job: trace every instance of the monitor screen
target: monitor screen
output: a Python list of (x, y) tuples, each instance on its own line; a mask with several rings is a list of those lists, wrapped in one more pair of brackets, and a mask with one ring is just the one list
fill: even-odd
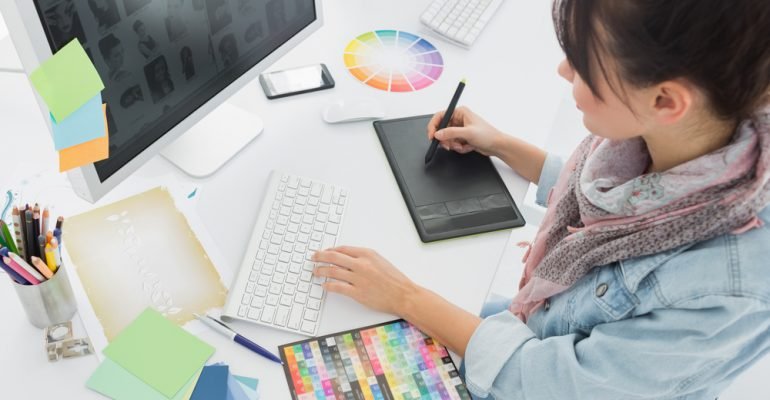
[(206, 102), (310, 24), (317, 19), (314, 0), (34, 0), (53, 53), (75, 38), (79, 39), (106, 85), (101, 97), (107, 105), (107, 119), (109, 131), (110, 157), (94, 164), (99, 180), (104, 181)]

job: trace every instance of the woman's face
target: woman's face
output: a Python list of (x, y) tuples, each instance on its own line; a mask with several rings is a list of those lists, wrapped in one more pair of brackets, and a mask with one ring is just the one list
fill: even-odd
[[(636, 89), (627, 84), (621, 86), (621, 82), (613, 82), (612, 87), (602, 75), (601, 73), (597, 73), (597, 92), (601, 95), (601, 99), (595, 95), (579, 74), (573, 68), (566, 59), (559, 64), (558, 71), (559, 75), (572, 84), (572, 93), (578, 108), (583, 112), (583, 124), (594, 135), (610, 139), (625, 139), (641, 135), (644, 131), (643, 115), (635, 114), (629, 106), (635, 110), (643, 108), (633, 106), (641, 104), (642, 97), (640, 89)], [(628, 105), (611, 89), (624, 87)], [(609, 77), (617, 76), (612, 65), (605, 65)], [(598, 66), (591, 69), (595, 71), (600, 71)]]
[(165, 79), (166, 71), (166, 67), (165, 63), (161, 62), (159, 62), (154, 65), (154, 75), (155, 79), (157, 82), (161, 82)]
[(124, 50), (122, 45), (118, 44), (110, 50), (109, 56), (106, 61), (108, 66), (111, 70), (116, 70), (121, 68), (123, 64), (124, 59)]

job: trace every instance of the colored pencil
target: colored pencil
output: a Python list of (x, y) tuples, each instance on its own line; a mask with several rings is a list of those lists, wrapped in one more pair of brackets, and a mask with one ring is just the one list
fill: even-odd
[(46, 263), (49, 268), (52, 272), (56, 272), (58, 268), (56, 264), (56, 260), (54, 252), (52, 247), (51, 244), (47, 244), (45, 249), (46, 259)]
[(51, 246), (53, 250), (55, 263), (56, 263), (57, 268), (61, 266), (62, 265), (61, 254), (60, 248), (58, 244), (58, 240), (54, 237), (52, 240)]
[(52, 275), (53, 277), (53, 272), (49, 269), (43, 261), (43, 260), (37, 257), (32, 257), (32, 265), (47, 279), (51, 279)]
[(21, 224), (20, 213), (18, 207), (14, 206), (13, 209), (12, 214), (14, 230), (15, 238), (18, 252), (16, 253), (22, 255), (22, 257), (26, 257), (26, 253), (23, 244), (24, 239), (21, 230)]
[(25, 230), (26, 240), (25, 247), (27, 250), (27, 256), (24, 260), (28, 260), (36, 253), (35, 246), (34, 234), (33, 225), (33, 214), (32, 210), (25, 210)]
[(37, 240), (38, 250), (41, 255), (39, 258), (42, 259), (45, 264), (46, 260), (45, 249), (46, 244), (45, 240), (45, 236), (41, 234), (41, 235), (38, 236)]
[(41, 228), (41, 234), (44, 234), (49, 231), (49, 225), (50, 213), (47, 207), (46, 206), (43, 210), (41, 217), (42, 221)]
[(26, 263), (23, 259), (19, 258), (14, 259), (10, 257), (3, 257), (3, 262), (7, 265), (13, 269), (26, 280), (33, 284), (39, 284), (42, 279), (37, 279), (37, 276), (43, 277), (35, 271), (30, 270), (28, 270), (20, 265), (17, 261), (22, 261), (25, 265)]
[(25, 279), (17, 272), (12, 268), (6, 264), (2, 259), (6, 257), (0, 257), (0, 267), (15, 281), (20, 284), (27, 285), (30, 283)]

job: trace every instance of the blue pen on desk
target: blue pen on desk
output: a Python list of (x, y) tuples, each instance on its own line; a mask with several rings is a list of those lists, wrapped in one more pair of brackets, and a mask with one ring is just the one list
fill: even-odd
[(278, 357), (262, 347), (234, 331), (224, 323), (215, 318), (207, 315), (204, 317), (194, 314), (196, 318), (206, 325), (225, 336), (226, 336), (237, 343), (270, 360), (280, 364), (284, 364)]

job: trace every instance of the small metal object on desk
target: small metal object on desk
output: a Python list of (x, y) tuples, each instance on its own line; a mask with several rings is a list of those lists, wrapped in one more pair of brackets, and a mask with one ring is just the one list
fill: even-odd
[(72, 325), (71, 320), (63, 323), (55, 324), (45, 328), (46, 349), (49, 362), (55, 362), (62, 358), (70, 358), (93, 354), (94, 350), (88, 338), (73, 338)]

